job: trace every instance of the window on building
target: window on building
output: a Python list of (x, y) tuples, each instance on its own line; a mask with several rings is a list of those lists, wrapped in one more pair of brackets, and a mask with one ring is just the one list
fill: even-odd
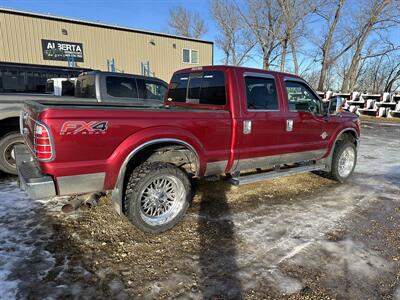
[(270, 78), (256, 77), (246, 77), (245, 79), (247, 94), (247, 108), (255, 110), (278, 110), (278, 102), (275, 83), (274, 79)]
[(196, 64), (200, 63), (199, 62), (199, 58), (198, 51), (196, 50), (191, 50), (191, 63)]
[(219, 71), (213, 71), (211, 72), (204, 72), (182, 73), (175, 74), (172, 79), (167, 99), (174, 102), (183, 102), (195, 104), (220, 105), (226, 105), (225, 80), (223, 72)]
[(182, 56), (182, 60), (184, 63), (188, 63), (197, 64), (199, 63), (199, 54), (198, 50), (188, 49), (183, 49)]
[(321, 114), (321, 103), (320, 99), (316, 96), (306, 84), (300, 82), (294, 81), (285, 81), (289, 104), (289, 109), (292, 111), (296, 111), (311, 112), (317, 114)]
[(190, 50), (188, 49), (183, 49), (183, 62), (186, 63), (190, 63)]

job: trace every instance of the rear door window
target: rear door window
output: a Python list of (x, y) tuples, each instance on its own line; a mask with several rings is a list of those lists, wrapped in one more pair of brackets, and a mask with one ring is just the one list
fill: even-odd
[(173, 76), (168, 94), (168, 100), (175, 102), (182, 102), (198, 104), (213, 105), (219, 105), (221, 106), (226, 104), (226, 94), (224, 73), (221, 71), (210, 71), (208, 72), (178, 73)]
[(107, 76), (106, 79), (106, 84), (107, 94), (110, 96), (120, 98), (138, 98), (138, 92), (137, 88), (136, 81), (134, 78), (122, 77), (111, 76)]
[(278, 101), (275, 80), (271, 78), (255, 77), (246, 77), (245, 79), (247, 94), (247, 109), (252, 110), (278, 110)]

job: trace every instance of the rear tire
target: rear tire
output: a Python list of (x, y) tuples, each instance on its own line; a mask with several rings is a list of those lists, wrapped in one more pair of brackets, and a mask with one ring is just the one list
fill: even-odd
[(331, 178), (339, 182), (343, 182), (347, 180), (352, 174), (355, 168), (357, 160), (357, 151), (355, 146), (352, 142), (348, 141), (338, 141), (335, 147), (332, 159), (332, 163), (330, 175)]
[(17, 175), (17, 171), (16, 166), (14, 150), (13, 149), (15, 145), (21, 144), (25, 143), (22, 137), (17, 131), (13, 131), (0, 138), (0, 170), (8, 174)]
[(127, 184), (123, 206), (125, 214), (131, 223), (144, 232), (156, 233), (160, 233), (170, 229), (182, 220), (190, 204), (191, 196), (191, 188), (189, 179), (186, 173), (174, 165), (168, 163), (160, 162), (147, 163), (147, 162), (134, 169), (129, 179)]

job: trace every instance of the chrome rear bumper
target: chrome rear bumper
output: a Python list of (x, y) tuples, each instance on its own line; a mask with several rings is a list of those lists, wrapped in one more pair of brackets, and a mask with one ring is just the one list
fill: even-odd
[(17, 145), (14, 149), (16, 158), (17, 168), (19, 180), (19, 186), (22, 190), (26, 191), (30, 198), (35, 199), (41, 199), (48, 198), (56, 196), (56, 190), (54, 181), (52, 177), (47, 175), (42, 174), (39, 168), (30, 151), (26, 145)]

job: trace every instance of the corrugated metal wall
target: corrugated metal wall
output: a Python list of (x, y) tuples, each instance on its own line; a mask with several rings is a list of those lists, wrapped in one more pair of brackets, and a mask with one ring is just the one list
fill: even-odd
[[(213, 45), (209, 43), (155, 35), (144, 33), (132, 32), (109, 28), (99, 27), (60, 20), (54, 20), (0, 11), (0, 62), (7, 62), (62, 66), (68, 66), (67, 61), (58, 61), (44, 60), (41, 41), (43, 39), (74, 42), (83, 44), (84, 56), (84, 62), (78, 62), (78, 67), (82, 67), (103, 70), (107, 70), (107, 59), (114, 58), (117, 70), (122, 70), (126, 73), (141, 74), (141, 62), (150, 62), (150, 70), (158, 77), (168, 81), (175, 70), (190, 67), (197, 66), (197, 64), (182, 63), (182, 48), (195, 49), (199, 51), (199, 65), (212, 65)], [(62, 29), (67, 29), (68, 35), (62, 35)]]

